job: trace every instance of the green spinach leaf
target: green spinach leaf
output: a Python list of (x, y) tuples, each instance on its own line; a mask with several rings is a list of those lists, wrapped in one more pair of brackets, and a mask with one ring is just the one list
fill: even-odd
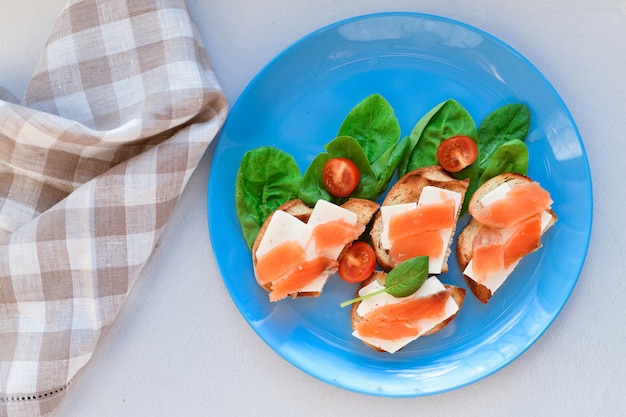
[(405, 137), (396, 145), (391, 147), (384, 153), (378, 159), (372, 166), (372, 169), (378, 179), (378, 186), (377, 193), (381, 194), (386, 191), (393, 176), (393, 175), (401, 162), (409, 147), (410, 143), (410, 137)]
[(347, 158), (354, 162), (359, 170), (360, 174), (360, 179), (359, 184), (356, 189), (349, 197), (375, 200), (378, 195), (378, 180), (371, 167), (360, 144), (354, 138), (347, 136), (340, 136), (325, 145), (326, 153), (319, 154), (311, 163), (305, 173), (298, 197), (309, 206), (313, 206), (319, 199), (325, 199), (339, 205), (348, 198), (341, 198), (330, 195), (323, 185), (322, 178), (322, 172), (324, 163), (329, 159), (342, 157)]
[(360, 173), (360, 179), (359, 184), (356, 189), (351, 195), (352, 197), (375, 200), (378, 195), (377, 178), (371, 167), (369, 162), (360, 144), (353, 138), (349, 136), (339, 136), (324, 146), (331, 158), (346, 158), (355, 163)]
[(516, 139), (522, 141), (526, 139), (530, 126), (530, 111), (528, 107), (521, 103), (510, 103), (502, 106), (496, 109), (486, 116), (481, 123), (478, 129), (479, 161), (481, 172), (485, 170), (490, 160), (500, 145), (511, 140)]
[(318, 200), (323, 199), (337, 204), (340, 199), (330, 194), (326, 189), (322, 181), (322, 173), (324, 164), (331, 158), (329, 154), (324, 152), (315, 157), (305, 172), (301, 186), (298, 194), (298, 198), (311, 207), (315, 205)]
[[(438, 164), (436, 153), (440, 143), (447, 138), (460, 135), (467, 136), (476, 141), (477, 135), (476, 126), (474, 120), (464, 107), (456, 101), (450, 99), (434, 107), (415, 125), (410, 135), (413, 146), (408, 155), (406, 166), (399, 174), (403, 175), (415, 169)], [(459, 172), (449, 174), (457, 179), (470, 179), (468, 191), (465, 196), (461, 213), (465, 213), (470, 199), (476, 186), (479, 174), (478, 160)]]
[(395, 146), (400, 136), (400, 126), (393, 109), (389, 103), (379, 94), (372, 94), (364, 99), (354, 107), (346, 117), (339, 129), (337, 136), (351, 136), (360, 144), (371, 166), (373, 166), (379, 158), (391, 148)]
[[(438, 163), (436, 154), (439, 144), (444, 140), (450, 137), (462, 135), (470, 137), (475, 140), (477, 136), (475, 124), (471, 116), (464, 108), (461, 104), (454, 100), (447, 100), (441, 105), (437, 106), (435, 112), (430, 112), (424, 117), (428, 117), (427, 121), (420, 120), (411, 133), (411, 136), (420, 134), (418, 138), (413, 138), (415, 145), (410, 152), (407, 168), (407, 172), (422, 167), (435, 165)], [(421, 132), (417, 128), (419, 124), (421, 128)]]
[(478, 181), (477, 186), (479, 187), (490, 179), (500, 174), (507, 172), (513, 172), (525, 175), (527, 174), (529, 156), (527, 145), (521, 140), (517, 139), (513, 139), (502, 144), (497, 148), (488, 162)]
[(237, 173), (235, 188), (236, 209), (246, 243), (251, 248), (263, 223), (268, 216), (281, 205), (287, 201), (296, 197), (302, 182), (302, 176), (299, 169), (292, 156), (274, 147), (264, 146), (249, 151), (244, 154)]
[(414, 150), (426, 126), (434, 116), (446, 102), (442, 102), (433, 108), (420, 119), (413, 128), (410, 133), (408, 146), (398, 168), (398, 176), (401, 177), (409, 172), (409, 161)]

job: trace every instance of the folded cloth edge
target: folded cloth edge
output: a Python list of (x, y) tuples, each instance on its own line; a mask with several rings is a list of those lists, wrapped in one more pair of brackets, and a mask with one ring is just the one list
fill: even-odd
[[(224, 122), (228, 111), (226, 100), (205, 56), (201, 54), (195, 57), (206, 73), (194, 87), (205, 91), (203, 102), (197, 106), (197, 114), (181, 125), (160, 133), (158, 142), (146, 146), (141, 152), (113, 165), (110, 169), (81, 185), (68, 195), (0, 240), (0, 385), (0, 415), (15, 416), (47, 416), (53, 414), (74, 376), (89, 360), (102, 331), (114, 320), (127, 294), (151, 254), (180, 195), (205, 152)], [(153, 11), (159, 7), (155, 1), (143, 0), (127, 3)], [(181, 11), (187, 12), (183, 0), (166, 2), (175, 10), (178, 19)], [(69, 350), (67, 357), (49, 349), (51, 340)], [(68, 2), (70, 6), (88, 5), (101, 7), (104, 3), (89, 0)], [(59, 25), (66, 24), (71, 13), (80, 13), (67, 6), (59, 20)], [(57, 317), (65, 304), (71, 312), (65, 319), (50, 321), (51, 317)], [(191, 36), (204, 52), (193, 22), (189, 20)], [(134, 227), (119, 234), (119, 223)], [(128, 14), (120, 14), (120, 20), (128, 21)], [(97, 300), (97, 307), (85, 300)], [(118, 221), (122, 212), (126, 222)], [(64, 226), (62, 235), (58, 233), (60, 225)], [(55, 262), (60, 268), (50, 268)], [(26, 345), (34, 341), (34, 348)], [(26, 330), (31, 324), (35, 330)], [(126, 1), (113, 1), (119, 5)]]

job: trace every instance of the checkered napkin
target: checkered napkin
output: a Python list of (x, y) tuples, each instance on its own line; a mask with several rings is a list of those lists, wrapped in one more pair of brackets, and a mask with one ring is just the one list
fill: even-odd
[(155, 246), (186, 183), (226, 118), (227, 104), (183, 0), (70, 0), (60, 15), (22, 102), (0, 101), (0, 416), (51, 416), (75, 374), (88, 363), (101, 333), (115, 318), (128, 293)]

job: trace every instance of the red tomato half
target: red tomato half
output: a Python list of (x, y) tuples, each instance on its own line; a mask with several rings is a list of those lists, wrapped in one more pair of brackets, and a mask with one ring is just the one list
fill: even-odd
[(376, 262), (375, 254), (371, 246), (364, 242), (359, 241), (354, 243), (348, 250), (347, 252), (340, 262), (338, 269), (339, 276), (345, 281), (352, 283), (356, 283), (361, 282), (368, 278), (373, 273)]
[(458, 172), (470, 165), (475, 161), (478, 155), (478, 148), (473, 139), (467, 136), (456, 136), (443, 140), (440, 144), (437, 150), (437, 158), (439, 163), (444, 170), (451, 172)]
[(357, 166), (350, 160), (346, 158), (331, 158), (324, 164), (322, 172), (322, 180), (324, 185), (330, 194), (339, 197), (346, 197), (352, 193), (358, 186), (360, 178), (360, 173)]

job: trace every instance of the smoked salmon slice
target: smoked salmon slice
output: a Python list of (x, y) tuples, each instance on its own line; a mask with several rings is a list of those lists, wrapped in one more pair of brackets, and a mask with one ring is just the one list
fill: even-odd
[(416, 337), (420, 334), (421, 330), (419, 326), (405, 322), (399, 321), (386, 322), (384, 321), (359, 321), (355, 326), (355, 330), (363, 337), (377, 338), (387, 340), (396, 340), (407, 337)]
[(338, 267), (338, 262), (329, 258), (319, 256), (308, 261), (305, 261), (296, 266), (294, 270), (288, 275), (278, 280), (273, 280), (269, 297), (271, 301), (277, 301), (286, 297), (291, 294), (296, 293), (322, 275), (326, 270)]
[(264, 285), (270, 282), (283, 278), (292, 272), (305, 258), (305, 250), (297, 241), (289, 240), (281, 243), (270, 250), (262, 256), (258, 258), (255, 267), (255, 274), (260, 285)]
[(426, 256), (433, 258), (439, 257), (443, 249), (444, 243), (442, 238), (438, 230), (431, 230), (415, 234), (409, 235), (393, 242), (389, 251), (389, 255), (393, 265), (397, 265), (403, 261), (409, 259), (419, 256)]
[(477, 282), (482, 283), (490, 273), (496, 272), (504, 269), (504, 243), (502, 235), (498, 230), (488, 227), (482, 227), (478, 232), (474, 238), (472, 252), (472, 269)]
[(388, 237), (391, 242), (398, 240), (413, 234), (418, 234), (427, 231), (446, 229), (454, 226), (455, 222), (455, 201), (451, 198), (446, 198), (442, 203), (424, 204), (410, 210), (400, 213), (394, 214), (389, 221), (389, 226)]
[(479, 209), (470, 206), (469, 211), (473, 218), (479, 222), (486, 225), (497, 228), (508, 228), (525, 219), (549, 208), (552, 203), (552, 200), (549, 193), (545, 190), (536, 182), (529, 182), (531, 183), (519, 185), (514, 187), (506, 193), (505, 197)]
[(344, 246), (349, 243), (355, 240), (361, 235), (365, 228), (365, 226), (359, 223), (351, 224), (343, 219), (339, 219), (319, 224), (313, 228), (312, 235), (315, 240), (315, 243), (317, 252), (322, 252), (326, 250), (340, 246)]
[(445, 305), (451, 294), (450, 290), (446, 289), (430, 295), (421, 297), (407, 299), (397, 303), (386, 304), (368, 312), (365, 316), (366, 319), (371, 320), (376, 319), (386, 321), (412, 321), (422, 319), (431, 319), (439, 317), (443, 314)]
[(421, 331), (420, 327), (415, 323), (419, 320), (424, 319), (434, 319), (443, 316), (446, 304), (451, 295), (450, 290), (444, 290), (439, 292), (425, 297), (413, 298), (396, 303), (382, 305), (370, 311), (359, 321), (355, 325), (355, 329), (362, 337), (375, 337), (388, 340), (397, 340), (405, 337), (418, 336)]
[(537, 214), (523, 221), (506, 241), (503, 248), (504, 254), (504, 267), (506, 268), (526, 255), (541, 247), (541, 235), (542, 229), (541, 218), (541, 214)]

